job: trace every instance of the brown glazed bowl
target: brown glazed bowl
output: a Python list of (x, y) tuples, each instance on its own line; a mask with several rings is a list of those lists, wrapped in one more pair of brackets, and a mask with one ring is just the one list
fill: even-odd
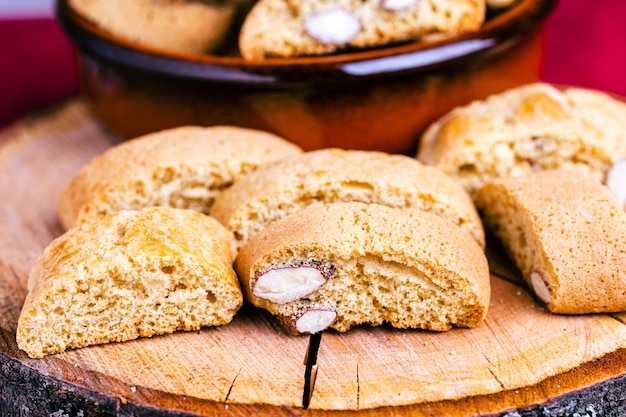
[(102, 30), (73, 11), (66, 0), (57, 0), (57, 19), (78, 50), (82, 89), (92, 112), (105, 127), (125, 139), (158, 130), (183, 125), (234, 125), (270, 131), (288, 139), (308, 150), (329, 147), (378, 150), (394, 153), (414, 154), (420, 133), (435, 119), (452, 108), (503, 90), (538, 80), (542, 53), (541, 24), (558, 0), (519, 0), (514, 6), (488, 18), (479, 32), (440, 40), (407, 43), (379, 49), (315, 57), (247, 61), (235, 55), (229, 56), (170, 53), (139, 46)]

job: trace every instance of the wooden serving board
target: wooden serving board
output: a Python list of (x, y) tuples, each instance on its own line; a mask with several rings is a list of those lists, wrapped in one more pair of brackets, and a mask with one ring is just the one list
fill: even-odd
[(26, 291), (27, 274), (35, 259), (51, 240), (63, 232), (56, 215), (56, 202), (61, 191), (84, 163), (109, 147), (115, 139), (94, 121), (84, 103), (78, 98), (0, 131), (0, 414), (10, 416), (118, 416), (309, 415), (313, 416), (350, 415), (474, 416), (491, 414), (511, 416), (598, 416), (626, 414), (626, 315), (561, 316), (548, 313), (515, 278), (515, 273), (500, 256), (492, 255), (492, 296), (488, 318), (476, 329), (455, 329), (443, 334), (417, 330), (400, 331), (385, 327), (360, 327), (343, 334), (325, 332), (319, 352), (317, 380), (309, 409), (302, 409), (304, 356), (309, 338), (286, 336), (263, 312), (247, 307), (240, 311), (232, 323), (222, 327), (78, 349), (34, 360), (18, 349), (14, 336)]

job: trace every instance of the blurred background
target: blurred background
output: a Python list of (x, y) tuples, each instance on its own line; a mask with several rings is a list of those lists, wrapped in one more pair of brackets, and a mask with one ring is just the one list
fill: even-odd
[(0, 128), (32, 112), (41, 110), (59, 101), (77, 94), (79, 90), (74, 50), (54, 19), (54, 0), (0, 0), (0, 76)]
[[(5, 126), (31, 113), (40, 111), (79, 94), (79, 83), (75, 60), (75, 51), (54, 19), (54, 0), (0, 0), (0, 99), (0, 128)], [(620, 95), (626, 96), (626, 0), (560, 0), (555, 9), (544, 25), (544, 47), (545, 53), (541, 79), (547, 82), (593, 88)]]

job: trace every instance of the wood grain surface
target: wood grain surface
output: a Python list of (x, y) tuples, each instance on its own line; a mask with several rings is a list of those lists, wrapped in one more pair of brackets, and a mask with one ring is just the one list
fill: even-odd
[(83, 101), (76, 99), (0, 131), (0, 409), (3, 416), (49, 416), (59, 412), (64, 416), (112, 416), (313, 415), (370, 415), (457, 416), (496, 415), (605, 416), (626, 414), (626, 315), (561, 316), (548, 313), (518, 281), (514, 270), (495, 252), (489, 255), (492, 263), (492, 296), (488, 318), (476, 329), (455, 329), (443, 334), (417, 330), (400, 331), (387, 327), (358, 327), (344, 334), (326, 332), (319, 351), (317, 380), (309, 409), (301, 409), (306, 338), (285, 335), (266, 314), (251, 307), (242, 308), (232, 323), (222, 327), (78, 349), (34, 360), (18, 349), (15, 340), (17, 322), (26, 293), (27, 274), (34, 261), (52, 239), (64, 232), (56, 216), (56, 202), (62, 189), (85, 162), (107, 149), (116, 140), (94, 121)]

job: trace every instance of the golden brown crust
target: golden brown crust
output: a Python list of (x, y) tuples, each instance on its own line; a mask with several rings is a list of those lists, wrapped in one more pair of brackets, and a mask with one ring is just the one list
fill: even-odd
[[(577, 314), (626, 311), (626, 214), (613, 197), (608, 189), (598, 181), (579, 170), (569, 169), (559, 169), (532, 174), (527, 176), (497, 180), (487, 183), (478, 191), (476, 202), (482, 214), (486, 227), (499, 237), (526, 280), (536, 293), (547, 302), (548, 309), (556, 313)], [(541, 281), (547, 286), (548, 295), (544, 286), (542, 295)]]
[(573, 166), (583, 167), (602, 181), (610, 167), (618, 159), (626, 157), (626, 104), (598, 91), (576, 88), (567, 88), (560, 90), (548, 84), (538, 83), (518, 87), (454, 109), (434, 123), (426, 130), (421, 138), (417, 158), (424, 163), (438, 167), (458, 180), (472, 196), (482, 184), (492, 179), (529, 174), (534, 171)]
[[(490, 293), (489, 274), (486, 258), (482, 250), (471, 237), (452, 224), (430, 213), (408, 209), (393, 208), (380, 205), (351, 202), (308, 207), (297, 214), (278, 220), (253, 237), (239, 252), (235, 264), (245, 297), (250, 302), (281, 317), (297, 317), (306, 309), (333, 309), (338, 315), (331, 327), (342, 332), (362, 322), (377, 326), (386, 321), (399, 328), (416, 327), (438, 330), (448, 330), (452, 325), (474, 327), (486, 316)], [(282, 305), (253, 296), (250, 286), (260, 272), (279, 267), (311, 265), (333, 271), (332, 276), (314, 294)]]
[[(260, 0), (255, 5), (245, 20), (240, 33), (239, 45), (242, 56), (247, 59), (327, 54), (349, 47), (360, 48), (385, 45), (390, 43), (409, 40), (432, 34), (453, 34), (478, 30), (484, 21), (485, 15), (485, 4), (483, 0), (422, 0), (411, 2), (397, 10), (393, 10), (384, 8), (385, 1), (375, 0)], [(306, 26), (311, 17), (329, 10), (340, 10), (351, 16), (358, 27), (358, 34), (344, 42), (335, 42), (318, 40), (307, 31)]]
[(189, 210), (155, 207), (137, 211), (120, 211), (71, 229), (53, 241), (35, 263), (29, 275), (29, 290), (18, 322), (17, 337), (18, 346), (34, 358), (72, 348), (149, 336), (224, 324), (230, 321), (243, 301), (237, 278), (231, 265), (235, 250), (232, 235), (215, 220), (201, 213)]
[(324, 149), (291, 156), (265, 165), (238, 180), (217, 198), (210, 214), (235, 233), (239, 246), (243, 245), (248, 239), (268, 224), (277, 219), (296, 212), (309, 205), (353, 201), (381, 204), (394, 207), (406, 207), (429, 211), (457, 225), (473, 237), (482, 248), (486, 242), (481, 221), (470, 197), (459, 184), (438, 169), (427, 166), (408, 156), (386, 154), (381, 152), (332, 149)]
[(205, 2), (173, 0), (70, 0), (71, 7), (81, 15), (115, 36), (163, 51), (201, 54), (215, 50), (219, 47), (227, 34), (235, 16), (235, 7), (230, 4), (209, 4)]
[(222, 126), (209, 127), (185, 126), (153, 133), (124, 142), (108, 150), (85, 165), (63, 192), (58, 203), (58, 212), (62, 226), (69, 228), (80, 222), (120, 209), (137, 209), (149, 206), (167, 206), (192, 209), (207, 213), (215, 198), (237, 178), (268, 162), (301, 152), (300, 148), (273, 134), (245, 128)]

